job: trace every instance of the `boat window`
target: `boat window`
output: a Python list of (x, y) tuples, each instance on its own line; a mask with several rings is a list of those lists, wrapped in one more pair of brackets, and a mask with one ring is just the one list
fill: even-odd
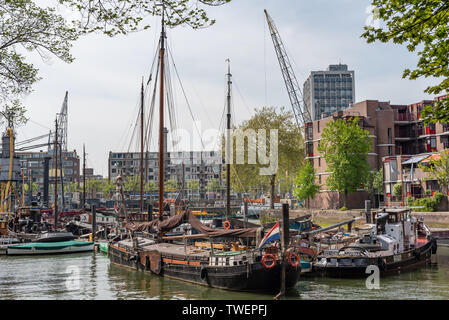
[(229, 264), (230, 258), (228, 257), (226, 257), (226, 265), (229, 266)]

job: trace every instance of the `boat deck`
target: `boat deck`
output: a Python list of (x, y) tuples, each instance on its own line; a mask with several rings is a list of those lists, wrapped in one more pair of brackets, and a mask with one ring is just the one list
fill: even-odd
[(197, 248), (191, 245), (187, 245), (184, 247), (183, 245), (170, 243), (160, 243), (156, 244), (152, 244), (141, 247), (146, 251), (156, 250), (157, 251), (164, 255), (188, 255), (193, 258), (200, 258), (209, 257), (210, 250), (208, 250)]

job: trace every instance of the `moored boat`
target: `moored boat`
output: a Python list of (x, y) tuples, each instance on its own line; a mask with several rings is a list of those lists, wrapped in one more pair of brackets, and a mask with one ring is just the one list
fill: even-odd
[[(150, 272), (159, 275), (217, 288), (244, 291), (251, 291), (256, 290), (273, 292), (280, 288), (282, 267), (280, 253), (277, 247), (271, 247), (261, 250), (245, 248), (243, 251), (235, 247), (229, 251), (219, 250), (213, 243), (209, 244), (214, 248), (200, 248), (187, 244), (187, 239), (240, 238), (260, 238), (257, 233), (263, 230), (260, 228), (234, 229), (233, 230), (215, 229), (204, 226), (190, 211), (162, 221), (157, 220), (134, 227), (128, 226), (135, 232), (149, 231), (153, 227), (157, 227), (157, 232), (165, 232), (188, 220), (194, 229), (202, 233), (189, 236), (162, 237), (163, 243), (157, 239), (147, 239), (138, 237), (109, 244), (108, 253), (111, 263), (131, 268), (135, 270)], [(299, 258), (295, 253), (291, 252), (283, 259), (286, 266), (286, 288), (293, 287), (298, 280), (301, 272)], [(172, 239), (172, 243), (166, 242)], [(182, 241), (176, 243), (176, 239)]]
[(381, 275), (396, 273), (409, 269), (422, 266), (430, 262), (432, 254), (436, 254), (437, 246), (436, 240), (432, 235), (430, 231), (423, 221), (419, 221), (410, 215), (410, 209), (385, 209), (378, 213), (373, 213), (372, 218), (373, 223), (367, 223), (369, 233), (363, 235), (355, 242), (336, 250), (325, 250), (318, 256), (313, 266), (313, 270), (324, 275), (339, 277), (367, 277), (368, 266), (374, 266), (378, 268)]
[(30, 255), (53, 254), (72, 253), (81, 252), (92, 251), (94, 247), (94, 242), (74, 241), (61, 241), (59, 242), (35, 242), (22, 244), (10, 245), (7, 248), (7, 255)]

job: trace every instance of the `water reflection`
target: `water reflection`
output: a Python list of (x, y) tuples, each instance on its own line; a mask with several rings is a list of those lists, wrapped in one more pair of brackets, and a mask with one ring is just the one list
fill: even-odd
[[(247, 293), (216, 289), (126, 269), (109, 263), (107, 256), (97, 253), (81, 253), (67, 255), (18, 257), (0, 256), (0, 299), (182, 299), (208, 300), (273, 299), (273, 294)], [(437, 264), (414, 271), (380, 279), (380, 290), (370, 290), (366, 288), (365, 279), (302, 278), (293, 289), (288, 289), (286, 299), (445, 299), (449, 299), (449, 247), (440, 247), (436, 258)], [(68, 286), (71, 274), (67, 271), (69, 267), (76, 267), (79, 275), (79, 287)]]

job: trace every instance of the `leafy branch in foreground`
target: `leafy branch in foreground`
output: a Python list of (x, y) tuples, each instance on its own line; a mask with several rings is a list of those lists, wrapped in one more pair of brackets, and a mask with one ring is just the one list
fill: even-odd
[(99, 0), (94, 2), (90, 0), (59, 0), (59, 2), (79, 12), (81, 17), (77, 23), (79, 28), (85, 32), (95, 32), (99, 31), (111, 36), (142, 30), (150, 28), (150, 23), (145, 19), (151, 16), (162, 16), (162, 1), (164, 4), (165, 21), (167, 26), (172, 27), (180, 25), (187, 25), (195, 29), (207, 27), (214, 24), (216, 20), (211, 20), (207, 15), (204, 6), (219, 6), (230, 2), (232, 0), (126, 0)]
[[(380, 41), (385, 43), (391, 41), (397, 44), (405, 44), (408, 50), (412, 52), (419, 50), (417, 54), (419, 59), (415, 70), (405, 69), (402, 77), (413, 80), (423, 77), (434, 77), (442, 79), (440, 83), (426, 88), (425, 93), (436, 95), (447, 93), (449, 85), (449, 2), (445, 0), (429, 0), (425, 1), (407, 0), (373, 0), (372, 5), (377, 18), (384, 22), (386, 26), (377, 28), (370, 26), (365, 26), (365, 31), (362, 35), (369, 43)], [(423, 113), (426, 123), (433, 122), (449, 122), (449, 99), (444, 99), (435, 102), (433, 106), (426, 106)]]

